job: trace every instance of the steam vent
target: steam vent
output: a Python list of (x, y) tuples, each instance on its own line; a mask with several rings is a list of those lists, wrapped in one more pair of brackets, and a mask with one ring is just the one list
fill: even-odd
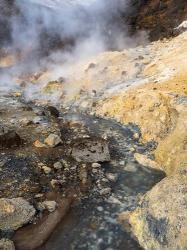
[(187, 0), (21, 0), (0, 0), (0, 249), (5, 250), (187, 250)]

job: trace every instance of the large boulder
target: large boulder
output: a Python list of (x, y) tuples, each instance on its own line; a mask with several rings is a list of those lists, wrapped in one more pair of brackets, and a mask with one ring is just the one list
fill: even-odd
[(186, 249), (187, 245), (187, 191), (187, 170), (183, 170), (177, 175), (168, 177), (164, 179), (154, 187), (151, 191), (146, 194), (140, 204), (140, 207), (135, 210), (130, 216), (129, 221), (132, 227), (133, 232), (138, 239), (142, 247), (147, 250), (166, 250)]
[(84, 138), (86, 139), (81, 139), (73, 144), (72, 155), (77, 161), (82, 162), (94, 163), (97, 162), (105, 162), (110, 161), (110, 154), (108, 144), (108, 142), (103, 139), (97, 138)]
[(18, 198), (8, 199), (3, 198), (1, 199), (0, 200), (0, 230), (16, 230), (26, 224), (32, 219), (35, 214), (35, 210), (33, 206), (28, 203), (27, 201), (22, 198)]

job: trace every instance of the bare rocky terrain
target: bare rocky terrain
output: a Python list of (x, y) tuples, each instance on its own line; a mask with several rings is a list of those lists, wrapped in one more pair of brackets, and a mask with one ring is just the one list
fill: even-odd
[[(4, 16), (0, 34), (1, 42), (0, 71), (1, 75), (0, 94), (0, 241), (0, 249), (7, 250), (62, 250), (78, 249), (105, 250), (134, 250), (145, 249), (166, 250), (187, 249), (187, 231), (186, 227), (187, 211), (186, 205), (187, 195), (186, 169), (187, 165), (187, 47), (186, 2), (181, 0), (177, 4), (172, 1), (133, 1), (134, 7), (130, 17), (121, 10), (116, 22), (123, 20), (128, 23), (130, 32), (140, 31), (138, 36), (134, 35), (126, 40), (129, 45), (120, 51), (112, 49), (78, 60), (74, 58), (66, 62), (54, 62), (51, 56), (50, 64), (18, 75), (17, 71), (31, 60), (32, 50), (13, 51), (3, 45), (11, 41), (9, 34), (9, 16), (14, 15), (19, 16), (20, 12), (14, 1), (8, 1), (6, 7), (0, 9), (0, 17)], [(43, 50), (64, 49), (64, 40), (58, 38), (53, 44), (47, 39)], [(37, 54), (38, 48), (32, 54), (43, 58), (45, 53)], [(74, 45), (73, 40), (68, 38), (65, 44)], [(49, 41), (50, 48), (46, 46)]]
[[(47, 239), (51, 231), (64, 213), (64, 207), (74, 203), (70, 211), (73, 215), (76, 225), (67, 219), (67, 227), (74, 231), (70, 234), (71, 240), (62, 238), (67, 229), (59, 230), (53, 237), (57, 240), (50, 240), (44, 249), (50, 249), (51, 244), (57, 249), (61, 249), (59, 244), (64, 244), (64, 249), (91, 247), (108, 247), (112, 244), (114, 248), (122, 247), (123, 237), (129, 242), (129, 249), (138, 247), (137, 243), (132, 239), (128, 232), (121, 231), (120, 224), (115, 217), (125, 209), (133, 209), (142, 195), (159, 180), (164, 177), (164, 172), (156, 169), (147, 170), (134, 159), (134, 151), (147, 153), (154, 148), (154, 144), (143, 144), (139, 142), (139, 129), (132, 125), (122, 127), (117, 123), (86, 114), (72, 111), (65, 111), (59, 107), (57, 112), (56, 108), (49, 106), (36, 106), (32, 104), (23, 103), (20, 98), (11, 96), (1, 96), (1, 112), (8, 109), (3, 119), (4, 129), (1, 134), (3, 141), (1, 139), (1, 185), (2, 209), (1, 226), (2, 236), (12, 236), (17, 249), (34, 249)], [(28, 226), (13, 234), (14, 230), (28, 223), (28, 219), (36, 223), (33, 229)], [(48, 225), (50, 219), (49, 232), (42, 232), (38, 238), (40, 226)], [(22, 197), (32, 204), (19, 205), (19, 200), (9, 198)], [(45, 218), (40, 219), (46, 208), (51, 214)], [(49, 216), (53, 216), (54, 211), (62, 211), (51, 220)], [(117, 242), (110, 243), (110, 237), (116, 237)], [(87, 216), (79, 221), (79, 217), (83, 214)], [(79, 235), (80, 227), (82, 228), (82, 236)], [(90, 239), (86, 244), (85, 237)], [(111, 230), (111, 235), (108, 235), (108, 230)], [(31, 240), (34, 235), (35, 241)]]

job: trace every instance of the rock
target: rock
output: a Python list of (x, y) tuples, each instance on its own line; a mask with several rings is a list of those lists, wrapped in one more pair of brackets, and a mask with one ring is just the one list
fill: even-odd
[(110, 194), (111, 192), (111, 188), (105, 188), (101, 190), (100, 191), (100, 195), (104, 196)]
[(104, 210), (104, 208), (100, 206), (98, 206), (97, 209), (99, 212), (103, 212)]
[(74, 144), (72, 150), (72, 155), (77, 161), (81, 162), (88, 162), (92, 163), (101, 162), (105, 162), (110, 161), (110, 155), (109, 151), (108, 144), (105, 140), (101, 139), (88, 138), (84, 138), (75, 143)]
[(104, 140), (107, 140), (108, 138), (107, 134), (103, 134), (102, 137)]
[(52, 170), (50, 167), (43, 165), (42, 168), (45, 174), (50, 174)]
[(60, 182), (58, 181), (60, 180), (53, 179), (50, 181), (52, 188), (56, 188), (56, 186), (58, 186)]
[(39, 124), (42, 123), (43, 119), (43, 117), (38, 116), (34, 118), (32, 122), (35, 124)]
[(130, 215), (129, 221), (132, 227), (133, 232), (138, 239), (142, 247), (147, 250), (153, 249), (166, 250), (186, 249), (187, 243), (187, 191), (187, 171), (185, 170), (179, 174), (165, 178), (160, 182), (150, 191), (146, 194), (141, 202), (139, 207)]
[(92, 168), (100, 168), (101, 166), (101, 164), (97, 163), (92, 163)]
[(131, 172), (135, 173), (137, 171), (137, 167), (135, 166), (136, 165), (130, 162), (128, 162), (125, 167), (124, 169), (126, 170), (124, 171)]
[(46, 209), (50, 212), (54, 212), (56, 210), (57, 204), (55, 201), (47, 201), (46, 199), (46, 201), (38, 203), (38, 209), (41, 210), (41, 211)]
[(131, 152), (135, 152), (136, 151), (134, 147), (131, 147), (130, 150)]
[(1, 127), (0, 134), (0, 148), (10, 148), (16, 146), (20, 146), (22, 143), (22, 141), (20, 137), (15, 131), (2, 128)]
[(51, 81), (43, 88), (42, 92), (44, 92), (44, 94), (52, 94), (58, 92), (62, 92), (63, 90), (63, 84), (57, 81)]
[(124, 229), (130, 233), (131, 231), (130, 225), (129, 222), (130, 215), (130, 211), (125, 211), (121, 213), (120, 213), (118, 217), (118, 219), (119, 223), (120, 223), (122, 224)]
[(138, 133), (134, 133), (133, 137), (136, 141), (137, 140), (140, 138), (140, 134)]
[(64, 168), (63, 167), (61, 162), (57, 162), (52, 166), (57, 170)]
[(137, 153), (136, 154), (135, 152), (134, 157), (138, 163), (144, 166), (155, 169), (161, 169), (160, 165), (154, 161), (150, 159), (145, 155)]
[(58, 135), (54, 134), (50, 134), (45, 140), (45, 144), (46, 144), (51, 147), (54, 147), (59, 145), (62, 141), (60, 137)]
[(122, 166), (124, 166), (126, 162), (125, 161), (121, 161), (118, 163)]
[(36, 206), (37, 210), (38, 210), (42, 212), (45, 210), (45, 207), (42, 202), (38, 202)]
[(118, 217), (119, 222), (122, 223), (125, 221), (129, 221), (130, 215), (130, 211), (125, 211), (121, 213), (120, 213)]
[(58, 80), (58, 82), (63, 83), (67, 82), (66, 81), (66, 78), (62, 77), (59, 77)]
[(93, 174), (97, 174), (99, 172), (97, 168), (93, 168), (92, 171)]
[(22, 95), (22, 93), (20, 92), (15, 92), (14, 95), (16, 97), (21, 97)]
[(44, 115), (43, 110), (42, 110), (39, 108), (34, 107), (34, 109), (33, 110), (37, 117), (37, 119), (40, 118), (40, 119), (42, 118), (40, 117)]
[(116, 182), (118, 178), (118, 174), (108, 173), (107, 172), (106, 176), (108, 180), (112, 182)]
[(8, 199), (3, 198), (1, 199), (0, 200), (0, 229), (3, 230), (16, 230), (29, 222), (33, 218), (35, 214), (35, 210), (33, 206), (28, 203), (27, 201), (22, 198), (18, 198)]
[(52, 170), (52, 169), (44, 164), (45, 163), (40, 162), (39, 164), (38, 162), (38, 167), (39, 169), (40, 167), (41, 171), (42, 169), (45, 174), (50, 174)]
[(122, 204), (122, 202), (117, 198), (111, 195), (108, 199), (107, 202), (113, 204), (123, 205)]
[(27, 118), (24, 118), (20, 120), (21, 125), (24, 126), (28, 126), (33, 124), (33, 121)]
[(41, 198), (45, 195), (44, 194), (40, 193), (37, 194), (33, 197), (37, 198)]
[(83, 101), (80, 106), (82, 107), (80, 108), (87, 109), (90, 105), (89, 101)]
[(95, 63), (91, 63), (87, 66), (89, 67), (85, 70), (88, 71), (91, 69), (95, 68), (97, 65)]
[(178, 27), (174, 28), (174, 35), (178, 35), (183, 32), (187, 30), (187, 21), (183, 21)]
[(5, 160), (0, 160), (0, 168), (4, 167), (7, 161)]
[(87, 183), (88, 179), (88, 175), (87, 168), (85, 164), (83, 164), (80, 169), (79, 173), (79, 177), (83, 185), (85, 185)]
[(53, 106), (49, 106), (45, 108), (44, 111), (45, 115), (51, 117), (51, 116), (57, 118), (58, 118), (60, 114), (58, 110), (56, 110), (58, 109)]
[(107, 184), (109, 183), (109, 180), (106, 178), (101, 178), (100, 182), (101, 180), (101, 184), (104, 184), (102, 183)]
[(52, 213), (51, 213), (47, 216), (43, 216), (41, 220), (36, 224), (28, 225), (26, 229), (22, 229), (17, 231), (13, 238), (14, 244), (15, 242), (16, 249), (19, 249), (28, 250), (41, 248), (41, 244), (42, 246), (49, 238), (54, 231), (57, 226), (62, 220), (66, 215), (70, 209), (70, 207), (75, 198), (71, 197), (67, 198), (69, 199), (63, 199), (59, 200), (58, 204), (58, 208)]
[(47, 148), (45, 147), (47, 146), (38, 140), (36, 140), (33, 145), (38, 148)]
[(69, 166), (70, 166), (66, 160), (62, 159), (60, 162), (62, 163), (65, 168), (69, 168)]
[(40, 162), (36, 165), (38, 165), (38, 168), (42, 169), (43, 166), (45, 166), (45, 164), (41, 162)]
[(15, 250), (15, 248), (14, 244), (11, 240), (4, 238), (3, 237), (0, 241), (0, 249), (3, 250)]

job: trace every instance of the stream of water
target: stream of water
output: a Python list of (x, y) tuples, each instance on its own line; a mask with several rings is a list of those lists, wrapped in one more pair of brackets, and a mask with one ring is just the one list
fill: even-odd
[(165, 176), (163, 172), (146, 168), (137, 163), (134, 158), (132, 148), (135, 148), (137, 152), (148, 153), (154, 146), (154, 144), (149, 144), (143, 145), (133, 139), (133, 133), (139, 129), (135, 126), (123, 126), (113, 121), (106, 120), (85, 115), (71, 113), (66, 115), (66, 120), (81, 120), (89, 128), (90, 132), (97, 136), (107, 135), (110, 140), (110, 148), (112, 159), (111, 163), (104, 164), (103, 167), (106, 172), (111, 172), (117, 174), (118, 178), (117, 182), (112, 184), (112, 194), (107, 198), (103, 199), (94, 195), (94, 189), (93, 192), (93, 197), (86, 198), (80, 203), (73, 207), (66, 218), (60, 224), (53, 233), (47, 243), (40, 249), (43, 250), (78, 250), (123, 250), (135, 250), (142, 249), (128, 231), (128, 228), (124, 229), (118, 220), (119, 213), (126, 211), (132, 211), (137, 207), (140, 197)]

